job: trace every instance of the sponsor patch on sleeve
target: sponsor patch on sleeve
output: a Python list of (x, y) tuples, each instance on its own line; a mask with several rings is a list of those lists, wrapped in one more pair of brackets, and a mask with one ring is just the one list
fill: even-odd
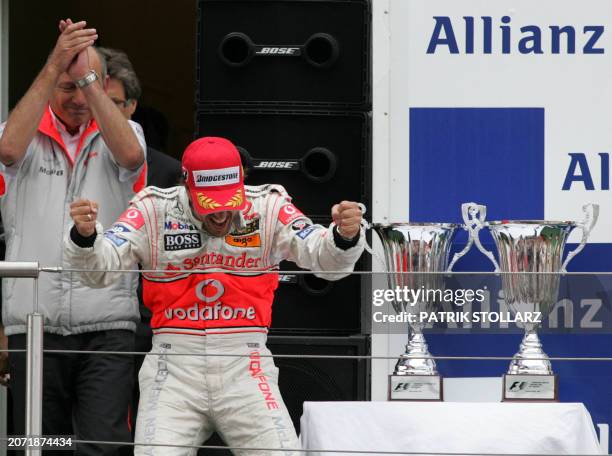
[(144, 218), (139, 210), (134, 208), (128, 208), (119, 218), (115, 226), (119, 224), (127, 225), (137, 230), (144, 226)]
[(295, 234), (302, 239), (304, 239), (308, 236), (314, 231), (315, 231), (317, 227), (313, 225), (310, 225), (308, 226), (297, 233)]
[(291, 228), (296, 231), (300, 231), (310, 225), (307, 220), (303, 219), (298, 219), (291, 224)]
[(115, 223), (112, 227), (105, 231), (105, 235), (107, 233), (116, 233), (114, 234), (121, 233), (125, 233), (130, 231), (130, 228), (120, 223)]
[(280, 208), (278, 217), (279, 221), (285, 225), (287, 225), (291, 223), (299, 218), (305, 217), (303, 213), (292, 204), (286, 204)]
[(119, 247), (126, 243), (127, 241), (128, 240), (119, 237), (109, 230), (104, 233), (104, 237), (110, 241), (116, 246)]

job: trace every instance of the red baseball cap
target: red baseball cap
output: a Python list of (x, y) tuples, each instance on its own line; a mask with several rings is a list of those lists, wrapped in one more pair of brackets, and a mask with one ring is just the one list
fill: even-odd
[(191, 199), (194, 210), (199, 214), (206, 215), (216, 212), (232, 210), (242, 210), (246, 203), (244, 187), (244, 178), (240, 155), (237, 149), (229, 140), (218, 137), (203, 137), (191, 143), (184, 152), (182, 159), (182, 170)]

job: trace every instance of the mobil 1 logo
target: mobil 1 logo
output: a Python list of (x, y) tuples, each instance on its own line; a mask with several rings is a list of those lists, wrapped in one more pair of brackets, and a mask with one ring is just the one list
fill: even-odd
[(165, 234), (164, 237), (165, 251), (172, 251), (198, 248), (202, 245), (200, 233), (182, 233), (180, 234)]

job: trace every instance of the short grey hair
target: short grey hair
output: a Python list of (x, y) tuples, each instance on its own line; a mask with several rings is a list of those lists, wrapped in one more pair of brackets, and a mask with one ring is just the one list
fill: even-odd
[(105, 66), (109, 77), (120, 81), (125, 91), (126, 99), (131, 100), (138, 100), (142, 92), (139, 80), (134, 70), (133, 66), (125, 52), (116, 49), (101, 47), (96, 48)]
[(99, 49), (102, 49), (94, 46), (93, 48), (96, 52), (100, 61), (101, 69), (101, 77), (102, 81), (104, 80), (107, 74), (108, 69), (107, 68), (107, 64), (106, 59), (104, 55)]

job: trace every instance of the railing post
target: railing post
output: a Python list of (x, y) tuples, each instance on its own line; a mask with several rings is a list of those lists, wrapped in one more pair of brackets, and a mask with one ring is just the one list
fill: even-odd
[[(43, 371), (43, 316), (39, 313), (32, 313), (27, 315), (27, 325), (26, 380), (26, 436), (31, 437), (35, 437), (42, 436), (42, 403), (43, 397), (42, 393)], [(26, 455), (33, 456), (42, 454), (41, 448), (26, 448)]]
[[(34, 295), (33, 312), (27, 315), (26, 336), (27, 340), (26, 351), (26, 437), (37, 437), (42, 436), (42, 397), (43, 341), (43, 317), (38, 311), (38, 292), (37, 279), (41, 270), (38, 262), (10, 262), (0, 261), (0, 277), (25, 278), (34, 278)], [(37, 456), (43, 454), (40, 448), (26, 446), (25, 452), (26, 456)]]

